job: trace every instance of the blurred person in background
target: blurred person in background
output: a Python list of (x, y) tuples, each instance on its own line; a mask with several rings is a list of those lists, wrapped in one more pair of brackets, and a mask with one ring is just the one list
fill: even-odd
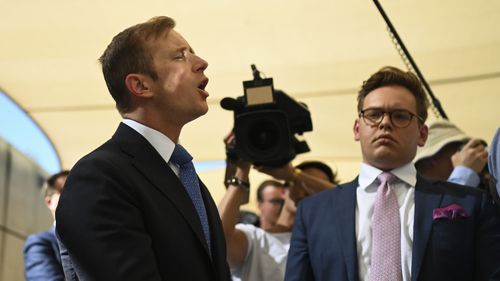
[(485, 143), (479, 139), (470, 137), (448, 120), (437, 120), (429, 124), (429, 134), (425, 146), (417, 148), (417, 153), (413, 161), (415, 164), (417, 171), (426, 177), (437, 180), (442, 180), (473, 187), (477, 187), (482, 184), (481, 177), (481, 173), (487, 164), (488, 156)]
[(285, 191), (283, 184), (275, 180), (266, 180), (259, 185), (256, 192), (257, 196), (257, 207), (259, 211), (259, 222), (258, 226), (263, 229), (266, 230), (270, 229), (275, 226), (279, 217), (282, 207), (284, 203)]
[[(488, 161), (488, 166), (491, 177), (490, 181), (490, 185), (492, 189), (496, 190), (496, 195), (500, 195), (500, 128), (498, 128), (493, 139), (491, 143), (489, 156)], [(494, 197), (497, 202), (497, 206), (500, 210), (499, 204), (500, 206), (500, 200), (499, 196)]]
[[(27, 281), (64, 281), (64, 274), (60, 254), (55, 232), (55, 224), (47, 231), (41, 232), (28, 236), (24, 246), (24, 256), (25, 276)], [(49, 177), (44, 184), (42, 191), (44, 198), (44, 202), (50, 211), (53, 218), (55, 219), (55, 213), (58, 203), (60, 195), (64, 187), (65, 182), (69, 172), (68, 170), (63, 170)]]

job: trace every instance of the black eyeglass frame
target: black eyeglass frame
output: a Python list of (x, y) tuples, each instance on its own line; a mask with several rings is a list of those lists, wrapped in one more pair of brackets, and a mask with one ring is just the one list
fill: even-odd
[[(379, 108), (366, 108), (368, 109), (364, 109), (359, 112), (359, 116), (363, 119), (365, 123), (371, 126), (378, 126), (383, 121), (384, 117), (386, 114), (388, 115), (392, 125), (398, 128), (404, 128), (408, 127), (411, 123), (411, 122), (414, 117), (423, 124), (424, 120), (419, 116), (415, 114), (410, 111), (403, 109), (397, 109), (390, 111), (386, 111)], [(395, 124), (393, 120), (393, 114), (397, 112), (402, 112), (410, 114), (410, 118), (405, 126), (400, 126)], [(375, 110), (379, 111), (383, 113), (381, 118), (377, 121), (374, 121), (366, 117), (365, 116), (365, 112), (370, 110)]]

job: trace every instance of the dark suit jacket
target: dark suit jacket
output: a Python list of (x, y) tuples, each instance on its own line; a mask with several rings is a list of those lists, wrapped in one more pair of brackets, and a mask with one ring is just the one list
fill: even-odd
[(202, 195), (207, 211), (212, 240), (212, 256), (210, 256), (198, 215), (185, 189), (178, 178), (148, 141), (133, 129), (121, 123), (114, 136), (100, 147), (83, 158), (73, 167), (61, 196), (56, 214), (57, 231), (61, 240), (67, 248), (71, 259), (80, 280), (126, 281), (171, 280), (196, 281), (205, 280), (221, 281), (230, 279), (229, 270), (226, 260), (226, 247), (221, 223), (216, 206), (207, 189), (200, 181)]
[(53, 226), (50, 230), (29, 235), (25, 243), (24, 250), (25, 276), (28, 281), (63, 281), (64, 277), (59, 250), (55, 234), (55, 229)]
[[(417, 175), (415, 191), (415, 209), (411, 275), (413, 281), (420, 280), (476, 280), (491, 280), (487, 277), (500, 267), (500, 221), (486, 193), (476, 189), (439, 181), (432, 182)], [(316, 280), (359, 281), (355, 231), (356, 189), (358, 184), (357, 179), (352, 182), (307, 198), (299, 205), (292, 234), (291, 243), (287, 264), (285, 280)], [(461, 205), (470, 217), (460, 220), (433, 220), (433, 210), (453, 204)]]

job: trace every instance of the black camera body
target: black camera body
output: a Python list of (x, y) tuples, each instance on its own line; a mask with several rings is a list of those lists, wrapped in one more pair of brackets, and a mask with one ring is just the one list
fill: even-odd
[(234, 132), (236, 140), (235, 144), (227, 147), (228, 158), (243, 160), (259, 166), (281, 166), (294, 159), (297, 154), (311, 151), (305, 141), (299, 141), (296, 136), (312, 130), (312, 123), (310, 113), (305, 104), (297, 102), (292, 98), (282, 91), (274, 89), (272, 78), (262, 79), (257, 69), (252, 65), (254, 80), (243, 81), (244, 96), (235, 98), (224, 98), (221, 102), (221, 106), (225, 109), (234, 111)]

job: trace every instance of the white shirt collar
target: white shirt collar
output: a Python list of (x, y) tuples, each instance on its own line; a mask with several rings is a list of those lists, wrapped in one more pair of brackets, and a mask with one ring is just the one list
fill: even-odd
[(168, 163), (175, 147), (175, 143), (162, 133), (156, 130), (146, 126), (136, 121), (129, 119), (123, 119), (122, 122), (130, 127), (136, 131), (144, 137), (151, 144), (164, 160), (164, 161)]
[[(377, 176), (384, 172), (383, 171), (370, 165), (365, 163), (361, 163), (360, 168), (359, 178), (358, 179), (359, 187), (365, 189), (376, 180)], [(413, 163), (411, 162), (396, 169), (389, 171), (396, 176), (402, 181), (413, 187), (415, 186), (416, 182), (416, 170)]]

